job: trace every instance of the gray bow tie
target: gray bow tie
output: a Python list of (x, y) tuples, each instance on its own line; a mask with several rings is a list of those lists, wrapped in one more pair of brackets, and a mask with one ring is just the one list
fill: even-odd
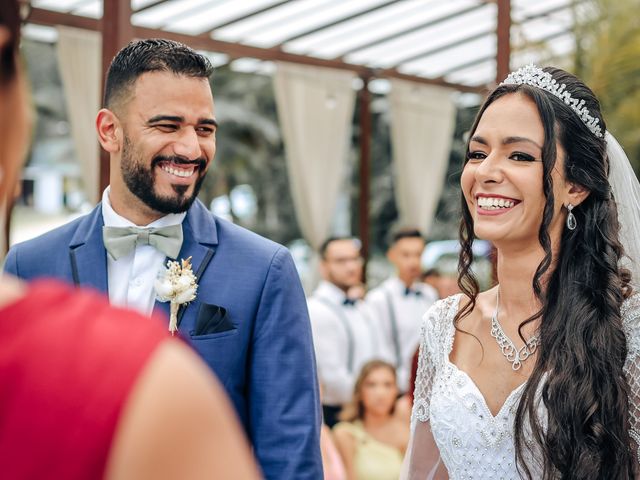
[(119, 227), (103, 226), (103, 241), (106, 249), (113, 259), (116, 260), (128, 254), (134, 249), (136, 245), (150, 245), (156, 248), (170, 258), (175, 259), (179, 254), (183, 240), (182, 224), (168, 226), (157, 228)]

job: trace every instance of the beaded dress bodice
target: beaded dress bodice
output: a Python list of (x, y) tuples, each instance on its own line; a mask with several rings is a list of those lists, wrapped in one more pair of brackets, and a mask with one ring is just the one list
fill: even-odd
[[(419, 362), (412, 419), (413, 442), (411, 455), (421, 455), (420, 450), (436, 447), (451, 480), (474, 479), (520, 479), (516, 465), (513, 431), (516, 410), (525, 384), (512, 391), (499, 411), (495, 416), (491, 413), (482, 394), (470, 377), (450, 362), (449, 358), (455, 334), (453, 320), (457, 312), (461, 294), (440, 301), (430, 308), (424, 318)], [(631, 392), (629, 400), (632, 426), (631, 436), (637, 443), (640, 438), (636, 433), (640, 424), (640, 325), (640, 295), (634, 295), (623, 303), (622, 312), (624, 329), (627, 336), (628, 353), (625, 371)], [(425, 445), (423, 434), (419, 445), (415, 444), (415, 428), (430, 428), (430, 435), (435, 445)], [(435, 475), (435, 465), (431, 471), (412, 472), (407, 478), (416, 479), (441, 478)], [(534, 458), (528, 458), (527, 462), (535, 479), (541, 467)], [(546, 413), (541, 401), (538, 413), (542, 418)]]

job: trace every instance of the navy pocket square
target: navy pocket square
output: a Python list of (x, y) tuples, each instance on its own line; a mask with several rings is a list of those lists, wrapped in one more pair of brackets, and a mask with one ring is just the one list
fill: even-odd
[(199, 309), (195, 329), (191, 334), (195, 336), (219, 333), (235, 329), (235, 326), (229, 317), (225, 308), (217, 305), (202, 303)]

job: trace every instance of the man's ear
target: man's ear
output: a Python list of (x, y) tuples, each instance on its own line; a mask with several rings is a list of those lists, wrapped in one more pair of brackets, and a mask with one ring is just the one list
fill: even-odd
[(103, 108), (98, 113), (96, 119), (96, 127), (99, 141), (103, 149), (110, 153), (117, 153), (121, 148), (122, 144), (121, 133), (122, 131), (118, 117), (110, 109)]
[(581, 185), (577, 184), (571, 183), (567, 192), (566, 197), (566, 203), (571, 203), (574, 207), (580, 204), (589, 196), (590, 192), (587, 188)]

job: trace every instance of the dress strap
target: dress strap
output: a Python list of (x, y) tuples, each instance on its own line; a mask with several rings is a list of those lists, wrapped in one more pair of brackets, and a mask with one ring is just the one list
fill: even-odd
[(397, 318), (396, 317), (391, 292), (385, 289), (384, 291), (387, 300), (388, 310), (391, 327), (392, 338), (396, 360), (395, 368), (399, 368), (401, 365), (401, 352), (399, 338)]

